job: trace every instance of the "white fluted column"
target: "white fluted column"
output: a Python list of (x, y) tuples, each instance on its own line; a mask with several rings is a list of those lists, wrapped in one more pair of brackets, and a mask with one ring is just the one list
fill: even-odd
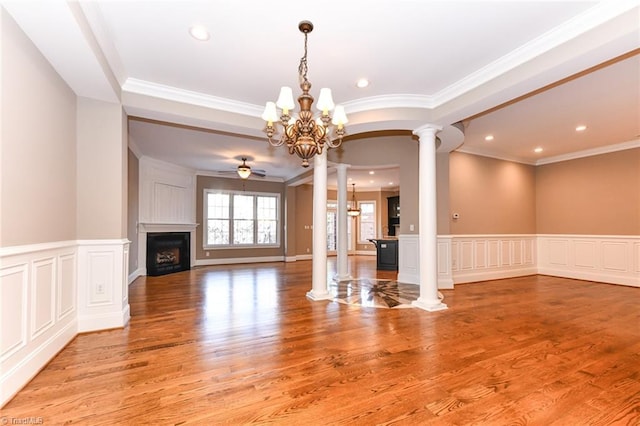
[(419, 273), (420, 297), (412, 304), (417, 307), (429, 311), (435, 311), (447, 309), (447, 305), (441, 302), (438, 296), (437, 277), (437, 219), (436, 196), (436, 133), (443, 128), (433, 125), (426, 125), (412, 132), (419, 137), (419, 255), (420, 269)]
[(321, 155), (315, 155), (314, 160), (313, 187), (313, 241), (312, 245), (313, 249), (312, 258), (312, 289), (307, 293), (307, 297), (313, 300), (321, 300), (332, 299), (331, 295), (328, 291), (327, 272), (327, 231), (326, 227), (327, 211), (327, 154), (325, 149)]
[(337, 273), (333, 280), (340, 281), (345, 281), (353, 279), (348, 271), (348, 245), (347, 222), (348, 218), (347, 213), (347, 164), (339, 164), (336, 166), (337, 174), (337, 194), (338, 198), (337, 219)]

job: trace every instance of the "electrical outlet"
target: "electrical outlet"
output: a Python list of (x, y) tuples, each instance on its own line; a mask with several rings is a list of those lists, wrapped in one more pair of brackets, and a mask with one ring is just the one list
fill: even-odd
[(308, 253), (310, 253), (310, 248), (307, 248), (306, 251)]
[(97, 285), (96, 290), (97, 294), (104, 294), (104, 285), (101, 283)]
[(206, 257), (210, 257), (210, 255), (209, 251), (206, 251), (205, 254)]

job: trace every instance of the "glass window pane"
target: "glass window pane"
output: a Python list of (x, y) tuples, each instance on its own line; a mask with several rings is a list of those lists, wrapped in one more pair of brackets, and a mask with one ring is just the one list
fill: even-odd
[(377, 237), (376, 236), (375, 203), (371, 202), (360, 202), (359, 205), (361, 209), (361, 214), (359, 219), (360, 225), (359, 241), (363, 242)]
[(258, 244), (277, 244), (277, 221), (273, 220), (258, 220)]
[(270, 219), (274, 220), (277, 219), (277, 198), (269, 196), (257, 196), (257, 219)]
[[(234, 219), (254, 219), (253, 208), (254, 208), (253, 203), (254, 197), (250, 195), (234, 195), (233, 202), (233, 215)], [(234, 230), (235, 233), (235, 227)]]
[(234, 220), (233, 239), (233, 244), (254, 244), (254, 235), (253, 231), (254, 227), (254, 223), (253, 220)]
[(327, 213), (327, 250), (332, 251), (337, 251), (337, 212), (334, 210), (328, 210)]
[(213, 220), (208, 220), (207, 237), (207, 244), (214, 245), (229, 244), (229, 220)]
[(208, 206), (207, 210), (208, 218), (220, 218), (229, 219), (229, 194), (215, 193), (208, 193), (207, 196)]

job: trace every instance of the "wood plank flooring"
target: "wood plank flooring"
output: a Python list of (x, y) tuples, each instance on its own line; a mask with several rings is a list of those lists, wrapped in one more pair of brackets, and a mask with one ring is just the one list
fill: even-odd
[[(534, 276), (461, 285), (443, 292), (449, 310), (431, 313), (416, 309), (382, 309), (357, 307), (329, 301), (312, 302), (304, 297), (311, 287), (311, 261), (300, 262), (207, 267), (161, 277), (140, 278), (130, 286), (131, 322), (127, 328), (79, 335), (0, 412), (6, 420), (41, 417), (44, 425), (75, 424), (95, 425), (250, 424), (327, 424), (528, 425), (640, 425), (640, 289), (544, 276)], [(353, 276), (394, 280), (395, 272), (375, 272), (375, 257), (349, 258)]]

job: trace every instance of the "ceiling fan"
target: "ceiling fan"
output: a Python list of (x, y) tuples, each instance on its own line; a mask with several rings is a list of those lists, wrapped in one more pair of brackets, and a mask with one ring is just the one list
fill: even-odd
[(224, 171), (219, 173), (223, 174), (227, 174), (236, 173), (240, 178), (244, 180), (248, 179), (251, 175), (258, 177), (265, 177), (267, 173), (263, 170), (257, 169), (253, 169), (245, 162), (249, 159), (246, 157), (241, 157), (242, 163), (237, 167), (235, 171)]

